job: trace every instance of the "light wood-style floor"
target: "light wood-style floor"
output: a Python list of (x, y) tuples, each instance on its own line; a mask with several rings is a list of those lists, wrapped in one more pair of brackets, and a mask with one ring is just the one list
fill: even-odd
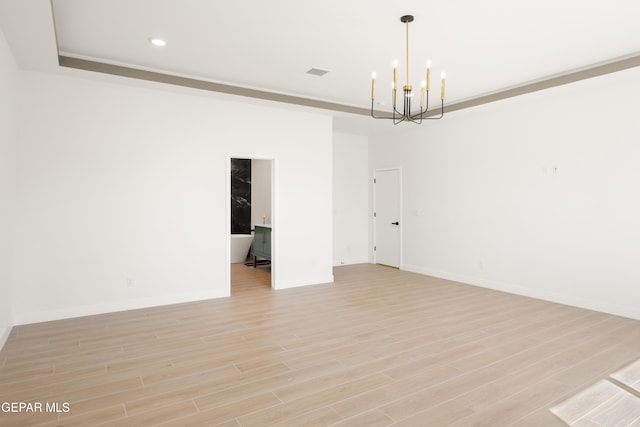
[(235, 264), (233, 273), (239, 284), (228, 298), (15, 327), (0, 354), (0, 402), (69, 402), (69, 412), (0, 414), (0, 425), (87, 426), (101, 424), (112, 426), (173, 425), (180, 426), (389, 426), (552, 426), (564, 425), (549, 409), (640, 358), (640, 321), (521, 297), (374, 265), (341, 266), (335, 269), (335, 283), (273, 292), (268, 285), (269, 268), (254, 269)]

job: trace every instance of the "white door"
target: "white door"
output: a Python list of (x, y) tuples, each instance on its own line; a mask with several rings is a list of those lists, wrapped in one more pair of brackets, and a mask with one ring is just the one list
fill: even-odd
[(375, 172), (374, 192), (375, 202), (375, 263), (395, 267), (399, 267), (400, 263), (400, 237), (401, 233), (400, 218), (400, 169), (390, 169), (388, 170), (380, 170)]

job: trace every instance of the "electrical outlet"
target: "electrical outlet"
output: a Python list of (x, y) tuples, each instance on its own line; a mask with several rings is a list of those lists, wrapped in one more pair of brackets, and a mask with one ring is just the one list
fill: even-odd
[(128, 288), (132, 288), (133, 286), (133, 280), (131, 278), (127, 278), (126, 281), (126, 287)]

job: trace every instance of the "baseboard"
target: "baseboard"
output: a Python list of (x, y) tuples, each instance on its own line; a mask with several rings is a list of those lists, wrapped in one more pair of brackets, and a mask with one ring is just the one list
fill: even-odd
[(22, 313), (15, 316), (14, 323), (20, 325), (43, 322), (102, 314), (168, 305), (192, 302), (229, 296), (214, 292), (205, 292), (175, 295), (171, 295), (115, 302), (111, 303), (68, 307), (52, 310), (38, 311)]
[(619, 316), (640, 320), (640, 308), (631, 306), (624, 306), (593, 300), (582, 298), (577, 296), (558, 293), (501, 282), (477, 277), (462, 275), (449, 272), (404, 264), (400, 267), (403, 270), (462, 283), (529, 297), (566, 305), (602, 312)]
[(333, 266), (336, 267), (347, 265), (364, 264), (369, 262), (368, 258), (361, 258), (363, 259), (359, 259), (341, 260), (343, 261), (338, 260), (334, 260)]
[(298, 280), (278, 281), (277, 286), (273, 288), (279, 290), (285, 289), (289, 289), (299, 287), (330, 283), (334, 283), (334, 277), (332, 274), (326, 276), (318, 277), (314, 279), (307, 280), (302, 282)]
[[(115, 302), (111, 303), (68, 307), (52, 310), (25, 312), (15, 315), (14, 322), (15, 325), (21, 325), (80, 317), (131, 310), (190, 302), (225, 297), (229, 296), (218, 292), (202, 292), (179, 295), (173, 295)], [(330, 275), (308, 280), (304, 282), (296, 281), (286, 281), (278, 283), (277, 289), (285, 289), (303, 286), (326, 283), (332, 283), (334, 280), (333, 275)]]

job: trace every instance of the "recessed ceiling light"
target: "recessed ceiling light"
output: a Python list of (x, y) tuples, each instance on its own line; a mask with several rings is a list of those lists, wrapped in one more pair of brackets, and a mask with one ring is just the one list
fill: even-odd
[(153, 37), (154, 38), (150, 38), (149, 40), (153, 45), (161, 47), (166, 46), (166, 41), (162, 39)]

